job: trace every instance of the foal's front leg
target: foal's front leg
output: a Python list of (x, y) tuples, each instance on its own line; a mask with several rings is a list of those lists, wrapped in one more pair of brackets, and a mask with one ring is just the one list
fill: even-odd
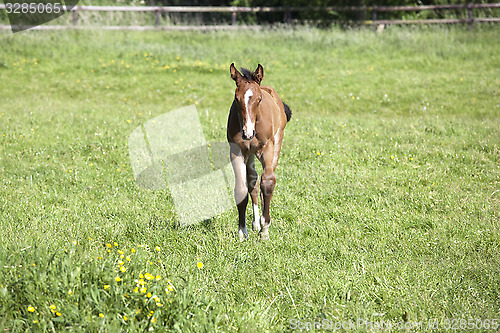
[(238, 234), (241, 241), (248, 237), (248, 234), (245, 221), (245, 216), (246, 208), (248, 201), (247, 175), (245, 162), (242, 154), (238, 147), (231, 145), (231, 162), (233, 169), (235, 177), (235, 184), (234, 193), (235, 201), (237, 206), (239, 217), (239, 227)]
[(258, 176), (257, 172), (255, 168), (255, 156), (253, 155), (248, 158), (247, 164), (247, 178), (248, 190), (250, 194), (253, 206), (253, 216), (252, 229), (258, 232), (261, 230), (260, 225), (260, 220), (258, 204), (258, 195), (259, 189), (257, 185), (258, 180)]

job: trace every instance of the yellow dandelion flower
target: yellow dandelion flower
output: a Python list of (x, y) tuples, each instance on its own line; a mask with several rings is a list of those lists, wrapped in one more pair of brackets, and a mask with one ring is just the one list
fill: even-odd
[(108, 243), (105, 245), (109, 248), (110, 248), (113, 246), (109, 243)]
[(118, 250), (118, 252), (120, 255), (125, 253), (121, 250)]
[(173, 291), (173, 286), (169, 284), (167, 287), (169, 291)]
[(155, 317), (152, 318), (152, 323), (156, 323), (157, 322), (157, 318)]
[(147, 274), (146, 272), (145, 277), (147, 280), (152, 280), (154, 278), (152, 274), (148, 273)]
[(200, 269), (202, 269), (204, 265), (200, 260), (197, 264), (197, 267)]
[(145, 287), (141, 287), (140, 292), (142, 293), (146, 293), (147, 292), (147, 288)]
[(162, 303), (158, 302), (156, 304), (158, 307), (162, 307), (164, 305)]
[(118, 261), (119, 266), (120, 265), (124, 265), (124, 263), (121, 259), (120, 261)]
[(130, 262), (131, 260), (130, 256), (128, 256), (127, 255), (126, 260)]
[(129, 320), (128, 319), (126, 315), (123, 315), (123, 320), (125, 321)]
[(138, 287), (137, 286), (134, 290), (133, 289), (134, 293), (138, 293), (139, 291)]
[(48, 307), (52, 310), (55, 310), (56, 308), (57, 307), (53, 304)]
[(115, 276), (115, 281), (118, 282), (120, 282), (122, 280), (118, 275), (116, 278)]
[(122, 266), (121, 265), (120, 270), (121, 272), (125, 272), (126, 271), (126, 267)]
[(32, 306), (28, 306), (27, 310), (30, 312), (34, 312), (35, 310), (36, 309)]
[(156, 278), (156, 280), (161, 280), (161, 276), (159, 275), (157, 275)]
[(131, 253), (135, 253), (136, 252), (135, 248), (132, 248), (131, 251)]
[(161, 251), (161, 248), (158, 246), (157, 247), (156, 245), (155, 250), (159, 252)]
[(99, 313), (99, 317), (102, 318), (104, 317), (103, 313)]
[(55, 316), (59, 316), (63, 315), (59, 312), (54, 313), (57, 315)]
[(141, 272), (139, 275), (140, 280), (141, 279), (145, 278), (144, 277), (144, 276)]
[(152, 296), (152, 294), (150, 292), (146, 294), (147, 299), (148, 298), (151, 298)]
[(112, 244), (116, 247), (119, 245), (117, 244), (119, 243), (115, 242)]
[(110, 288), (110, 285), (105, 285), (102, 287), (106, 290)]

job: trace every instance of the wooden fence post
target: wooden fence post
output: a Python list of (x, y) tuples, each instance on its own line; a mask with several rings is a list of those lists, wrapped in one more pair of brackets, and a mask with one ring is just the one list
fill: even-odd
[(235, 9), (233, 7), (233, 11), (231, 12), (232, 16), (231, 14), (232, 20), (232, 25), (236, 25), (237, 21), (237, 14)]
[(289, 8), (287, 7), (284, 12), (284, 23), (290, 23), (291, 19), (291, 12)]
[(470, 32), (472, 30), (473, 18), (473, 12), (472, 3), (468, 3), (467, 5), (468, 13), (468, 28)]
[(159, 10), (155, 10), (155, 27), (158, 27), (159, 26), (160, 12)]
[(375, 22), (377, 19), (377, 7), (375, 4), (372, 9), (372, 29), (375, 29), (373, 30), (378, 31), (378, 28), (376, 24), (375, 26)]
[(77, 6), (74, 6), (72, 10), (72, 21), (74, 26), (76, 26), (78, 21), (78, 19)]

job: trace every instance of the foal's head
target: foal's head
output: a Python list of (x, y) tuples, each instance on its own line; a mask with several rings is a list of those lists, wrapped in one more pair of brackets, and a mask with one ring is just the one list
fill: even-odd
[(255, 126), (256, 116), (258, 112), (260, 103), (262, 99), (262, 93), (260, 88), (260, 84), (263, 78), (263, 67), (259, 64), (257, 68), (253, 73), (243, 68), (241, 69), (242, 73), (239, 72), (235, 67), (233, 62), (230, 67), (231, 78), (235, 81), (237, 87), (235, 93), (235, 98), (239, 105), (240, 122), (242, 125), (242, 138), (246, 140), (251, 140), (255, 135)]

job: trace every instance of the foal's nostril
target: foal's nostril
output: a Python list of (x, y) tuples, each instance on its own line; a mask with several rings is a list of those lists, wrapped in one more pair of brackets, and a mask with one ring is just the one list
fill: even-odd
[(251, 135), (249, 135), (244, 131), (243, 130), (242, 136), (244, 140), (250, 140), (254, 138), (255, 136), (255, 131), (253, 131)]

